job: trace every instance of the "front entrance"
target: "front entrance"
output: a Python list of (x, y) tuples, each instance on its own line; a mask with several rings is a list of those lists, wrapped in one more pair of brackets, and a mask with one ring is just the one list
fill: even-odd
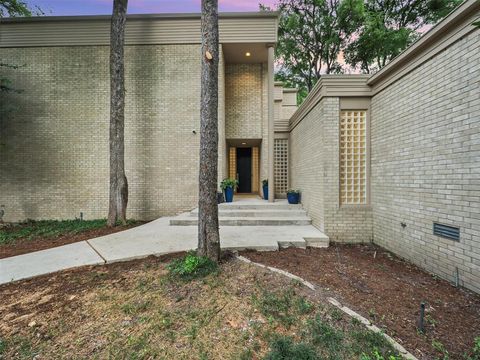
[(236, 170), (239, 183), (237, 193), (252, 193), (252, 148), (240, 148), (240, 147), (236, 149), (236, 157), (237, 163)]
[(248, 140), (243, 141), (236, 141), (242, 145), (240, 146), (234, 146), (238, 144), (229, 144), (228, 155), (228, 177), (232, 179), (237, 179), (239, 182), (239, 186), (236, 192), (240, 194), (259, 194), (260, 181), (259, 177), (260, 173), (260, 148), (255, 144), (250, 144)]

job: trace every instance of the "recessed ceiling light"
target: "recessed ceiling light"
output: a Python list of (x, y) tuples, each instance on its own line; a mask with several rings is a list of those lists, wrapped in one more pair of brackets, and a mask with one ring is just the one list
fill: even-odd
[(250, 52), (246, 52), (245, 55), (245, 56), (250, 57), (251, 55), (251, 53)]
[(242, 145), (246, 145), (246, 142), (242, 142)]

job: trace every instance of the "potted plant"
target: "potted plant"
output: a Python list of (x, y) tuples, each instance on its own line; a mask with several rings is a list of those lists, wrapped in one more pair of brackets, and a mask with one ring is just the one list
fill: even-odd
[(262, 180), (262, 182), (263, 196), (265, 200), (268, 200), (268, 181), (269, 180), (266, 179)]
[(299, 204), (300, 192), (299, 190), (295, 190), (291, 189), (287, 191), (287, 195), (288, 203), (291, 204)]
[(228, 202), (232, 202), (233, 200), (234, 191), (238, 186), (238, 180), (229, 178), (222, 180), (221, 184), (220, 185), (221, 189), (224, 191), (225, 195), (225, 201)]

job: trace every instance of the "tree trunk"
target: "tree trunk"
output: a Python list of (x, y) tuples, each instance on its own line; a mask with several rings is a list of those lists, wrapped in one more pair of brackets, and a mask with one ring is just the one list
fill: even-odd
[(110, 179), (109, 210), (107, 222), (108, 226), (114, 226), (118, 220), (126, 224), (126, 211), (128, 199), (128, 185), (124, 165), (124, 116), (125, 98), (124, 75), (124, 39), (127, 5), (128, 0), (114, 0), (111, 24), (110, 55), (110, 136), (109, 142), (110, 148)]
[(218, 64), (219, 60), (218, 39), (218, 0), (202, 0), (201, 30), (202, 40), (201, 98), (200, 150), (199, 185), (199, 207), (198, 230), (198, 254), (209, 258), (215, 261), (219, 261), (220, 253), (220, 243), (218, 217), (217, 190), (218, 136)]

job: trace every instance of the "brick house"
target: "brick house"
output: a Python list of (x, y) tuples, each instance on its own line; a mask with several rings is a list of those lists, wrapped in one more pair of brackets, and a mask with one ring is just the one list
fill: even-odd
[[(375, 75), (331, 75), (323, 77), (298, 109), (295, 104), (296, 90), (285, 89), (273, 80), (273, 54), (277, 29), (277, 13), (255, 13), (221, 14), (220, 19), (221, 58), (219, 75), (219, 178), (240, 177), (240, 193), (259, 193), (261, 180), (268, 178), (275, 188), (271, 198), (283, 196), (288, 187), (302, 190), (302, 204), (316, 226), (336, 242), (374, 242), (451, 281), (458, 272), (461, 284), (480, 293), (480, 30), (471, 25), (480, 15), (480, 1), (468, 0)], [(3, 62), (25, 65), (6, 74), (23, 93), (10, 95), (17, 109), (1, 121), (0, 203), (5, 204), (5, 221), (32, 218), (72, 218), (82, 212), (89, 218), (105, 217), (108, 203), (108, 147), (109, 91), (108, 65), (109, 16), (51, 17), (25, 19), (2, 19), (0, 25), (0, 57)], [(133, 15), (128, 18), (126, 37), (126, 167), (130, 188), (129, 217), (151, 219), (196, 207), (198, 162), (200, 83), (200, 46), (199, 15), (177, 15)]]

